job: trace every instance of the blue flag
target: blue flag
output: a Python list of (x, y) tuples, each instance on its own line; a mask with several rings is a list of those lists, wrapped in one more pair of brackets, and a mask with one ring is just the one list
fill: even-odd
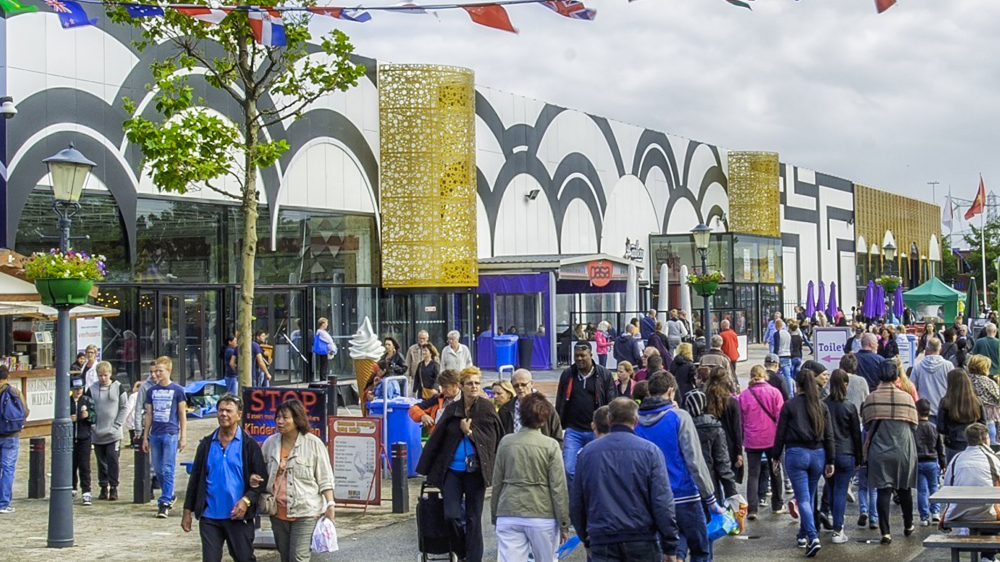
[(69, 28), (90, 25), (96, 25), (97, 19), (90, 19), (85, 11), (79, 3), (71, 0), (46, 0), (46, 4), (50, 6), (59, 16), (63, 28)]
[(158, 6), (142, 4), (122, 4), (132, 18), (155, 17), (160, 17), (164, 16), (164, 12), (162, 8)]

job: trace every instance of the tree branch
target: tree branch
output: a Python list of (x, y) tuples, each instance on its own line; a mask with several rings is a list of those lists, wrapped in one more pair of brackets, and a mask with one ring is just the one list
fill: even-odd
[(190, 36), (172, 36), (171, 41), (181, 49), (189, 56), (195, 59), (207, 70), (213, 74), (222, 89), (228, 93), (238, 103), (242, 103), (243, 99), (238, 90), (232, 87), (219, 73), (215, 66), (208, 62), (205, 57), (190, 41)]
[(207, 188), (226, 197), (236, 200), (240, 200), (240, 196), (236, 195), (217, 187), (212, 185), (211, 181), (205, 181), (204, 184)]

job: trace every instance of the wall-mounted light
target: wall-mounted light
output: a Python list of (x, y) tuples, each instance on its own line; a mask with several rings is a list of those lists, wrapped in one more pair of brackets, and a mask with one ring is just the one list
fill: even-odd
[(530, 190), (526, 193), (525, 198), (526, 200), (531, 201), (535, 200), (538, 196), (540, 192), (540, 189), (535, 188)]

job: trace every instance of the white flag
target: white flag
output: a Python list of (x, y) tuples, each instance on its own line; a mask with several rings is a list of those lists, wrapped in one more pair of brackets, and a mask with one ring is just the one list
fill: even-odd
[(945, 209), (943, 210), (942, 217), (942, 225), (948, 228), (949, 234), (952, 232), (954, 220), (954, 208), (949, 189), (949, 194), (946, 199)]

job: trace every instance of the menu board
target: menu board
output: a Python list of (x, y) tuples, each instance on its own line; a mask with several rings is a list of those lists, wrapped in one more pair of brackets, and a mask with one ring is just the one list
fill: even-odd
[(330, 416), (328, 420), (328, 434), (331, 460), (335, 477), (334, 500), (340, 503), (368, 504), (381, 502), (381, 474), (380, 451), (382, 440), (382, 419), (372, 417), (344, 417)]

